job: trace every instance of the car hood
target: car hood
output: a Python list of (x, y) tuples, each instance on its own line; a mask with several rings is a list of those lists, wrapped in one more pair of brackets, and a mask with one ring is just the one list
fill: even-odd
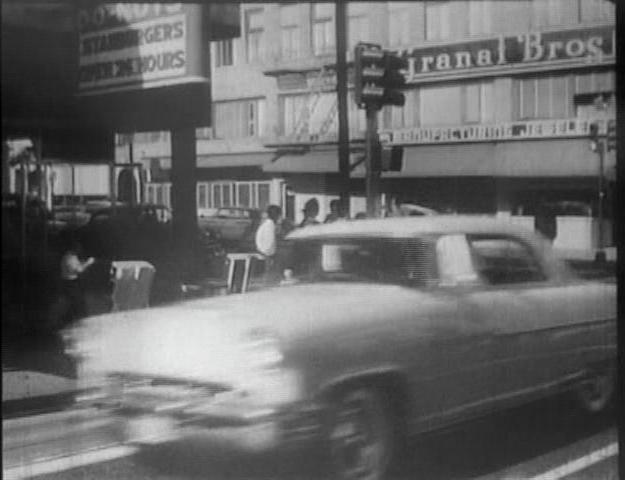
[(86, 319), (75, 332), (81, 343), (80, 349), (88, 353), (92, 368), (108, 372), (121, 371), (215, 381), (230, 381), (250, 368), (249, 345), (259, 338), (272, 337), (285, 349), (303, 340), (324, 338), (347, 331), (358, 331), (389, 328), (388, 320), (414, 314), (415, 303), (425, 306), (430, 295), (418, 290), (388, 285), (326, 283), (315, 285), (297, 285), (244, 294), (189, 301), (163, 307), (114, 313)]

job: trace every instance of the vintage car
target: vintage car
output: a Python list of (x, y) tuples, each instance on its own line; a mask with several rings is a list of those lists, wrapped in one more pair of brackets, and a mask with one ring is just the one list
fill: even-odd
[(260, 222), (261, 215), (259, 210), (239, 207), (230, 207), (226, 208), (220, 208), (212, 215), (205, 215), (201, 212), (198, 217), (198, 223), (201, 229), (209, 232), (217, 238), (227, 242), (238, 242), (248, 240), (252, 238)]
[(84, 390), (83, 401), (109, 408), (123, 419), (130, 439), (139, 443), (165, 441), (229, 425), (246, 447), (292, 446), (315, 440), (326, 447), (328, 463), (339, 478), (381, 478), (405, 435), (429, 431), (555, 394), (568, 392), (586, 412), (599, 412), (609, 407), (614, 387), (616, 363), (616, 285), (583, 281), (573, 276), (551, 251), (549, 243), (532, 232), (489, 217), (438, 215), (339, 222), (296, 230), (289, 236), (279, 265), (286, 273), (279, 285), (242, 294), (194, 300), (162, 307), (88, 318), (66, 334), (69, 350), (81, 360), (80, 388)]

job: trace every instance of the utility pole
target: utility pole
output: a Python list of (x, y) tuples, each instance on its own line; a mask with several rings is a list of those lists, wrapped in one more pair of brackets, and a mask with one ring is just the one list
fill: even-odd
[(338, 128), (338, 152), (340, 195), (341, 208), (345, 215), (349, 218), (350, 214), (349, 210), (350, 206), (349, 194), (350, 190), (349, 134), (347, 99), (347, 65), (346, 61), (347, 41), (346, 6), (346, 0), (336, 0), (335, 7), (335, 27), (337, 43), (336, 58), (337, 100)]

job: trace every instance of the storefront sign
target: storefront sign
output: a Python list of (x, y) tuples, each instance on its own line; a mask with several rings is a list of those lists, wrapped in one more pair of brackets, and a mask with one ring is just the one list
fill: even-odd
[(505, 37), (421, 48), (398, 52), (409, 61), (406, 76), (407, 82), (417, 82), (425, 77), (456, 73), (482, 72), (486, 69), (495, 67), (498, 72), (502, 69), (518, 69), (524, 66), (530, 67), (551, 66), (560, 63), (569, 63), (576, 60), (587, 62), (604, 62), (608, 57), (613, 63), (615, 56), (615, 29), (612, 25), (582, 29), (524, 33), (516, 36)]
[(207, 81), (202, 38), (202, 6), (197, 4), (169, 3), (106, 3), (79, 10), (77, 19), (79, 32), (79, 68), (78, 91), (83, 94), (138, 89), (198, 81)]
[(380, 142), (390, 144), (426, 144), (449, 143), (476, 142), (533, 139), (583, 137), (589, 135), (589, 125), (596, 121), (599, 125), (599, 134), (606, 134), (606, 120), (584, 119), (555, 119), (551, 120), (521, 121), (486, 125), (470, 125), (443, 127), (424, 127), (380, 132)]

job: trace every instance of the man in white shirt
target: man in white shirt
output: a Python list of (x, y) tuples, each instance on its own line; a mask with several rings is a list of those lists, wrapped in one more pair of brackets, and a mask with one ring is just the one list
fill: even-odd
[(274, 205), (269, 205), (267, 208), (267, 216), (258, 229), (255, 236), (255, 243), (257, 251), (266, 257), (270, 258), (275, 255), (277, 246), (277, 225), (281, 216), (281, 207)]

